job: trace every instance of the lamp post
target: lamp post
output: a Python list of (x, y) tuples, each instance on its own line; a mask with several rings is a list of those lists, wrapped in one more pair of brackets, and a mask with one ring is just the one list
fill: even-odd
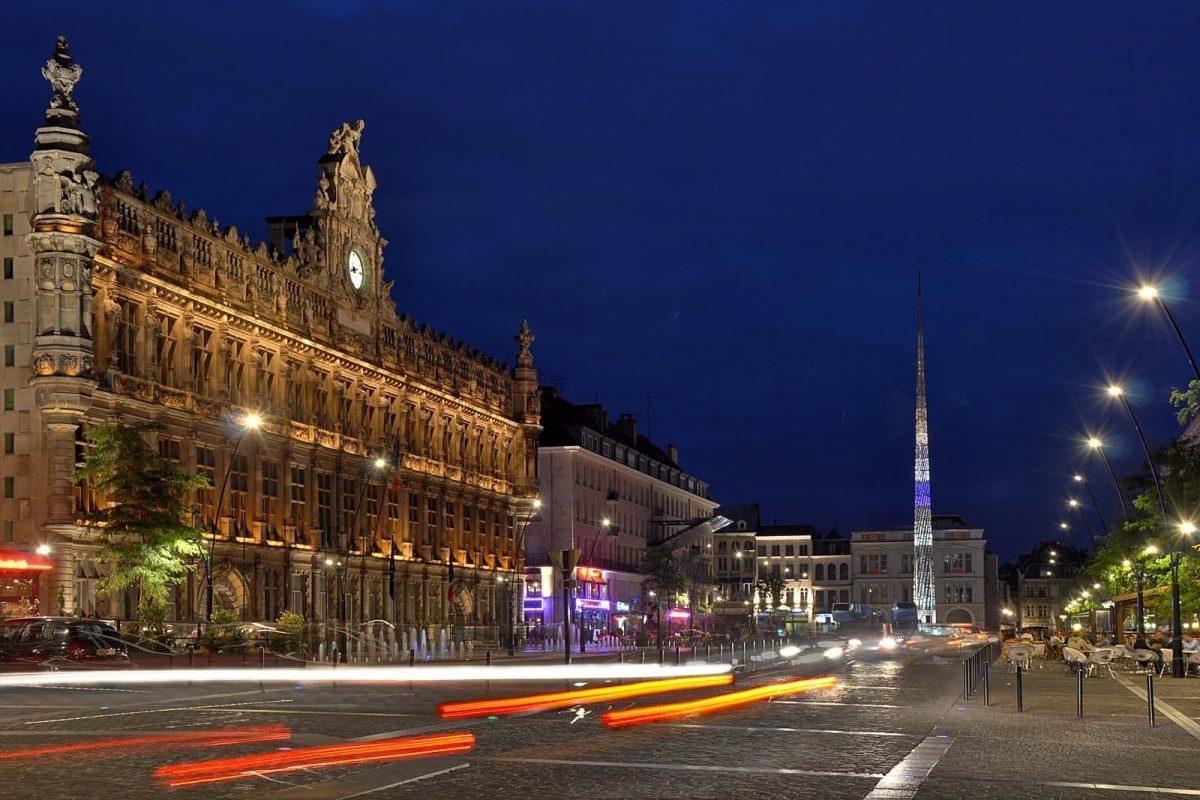
[(334, 586), (335, 604), (335, 633), (333, 639), (333, 648), (336, 654), (331, 654), (332, 660), (336, 663), (346, 656), (344, 647), (349, 645), (347, 640), (344, 645), (340, 629), (336, 623), (345, 617), (345, 608), (343, 584), (342, 578), (345, 565), (342, 561), (327, 557), (324, 561), (325, 566), (333, 569), (335, 579)]
[(1086, 515), (1081, 506), (1080, 502), (1074, 498), (1068, 498), (1068, 505), (1077, 511), (1085, 526), (1093, 551), (1096, 549), (1096, 541), (1088, 520)]
[(214, 609), (214, 574), (215, 546), (220, 524), (224, 498), (232, 469), (247, 433), (260, 428), (263, 419), (257, 414), (252, 412), (243, 416), (238, 423), (241, 429), (231, 456), (226, 466), (218, 495), (214, 520), (215, 529), (210, 540), (206, 561), (205, 592), (205, 623), (211, 623)]
[(1137, 633), (1139, 637), (1144, 637), (1145, 631), (1144, 577), (1145, 579), (1147, 557), (1158, 554), (1157, 545), (1149, 544), (1135, 555), (1134, 560), (1126, 559), (1122, 562), (1122, 566), (1132, 569), (1135, 578), (1136, 598), (1136, 617)]
[[(515, 551), (513, 557), (513, 567), (512, 574), (508, 582), (507, 592), (508, 610), (506, 626), (507, 630), (507, 652), (510, 657), (515, 655), (515, 593), (517, 586), (517, 576), (521, 575), (523, 579), (523, 560), (519, 559), (523, 546), (523, 541), (528, 526), (536, 514), (541, 508), (542, 504), (540, 498), (533, 498), (528, 512), (523, 519), (523, 523), (515, 541)], [(517, 565), (522, 564), (522, 570), (518, 572)]]
[[(1185, 674), (1185, 666), (1182, 659), (1180, 589), (1178, 579), (1179, 550), (1176, 542), (1171, 549), (1171, 604), (1173, 649), (1172, 676), (1181, 679)], [(1163, 527), (1168, 524), (1165, 496), (1162, 491), (1159, 475), (1147, 442), (1132, 407), (1120, 386), (1114, 384), (1107, 387), (1109, 395), (1120, 400), (1126, 411), (1143, 447), (1159, 503)], [(1195, 532), (1195, 526), (1188, 522), (1179, 524), (1180, 532), (1187, 535)]]
[(1108, 537), (1108, 531), (1107, 524), (1089, 484), (1082, 474), (1074, 474), (1073, 478), (1075, 482), (1081, 485), (1085, 488), (1100, 521), (1104, 536)]
[(1196, 380), (1200, 380), (1200, 371), (1180, 328), (1158, 290), (1155, 286), (1146, 284), (1140, 287), (1137, 293), (1142, 300), (1149, 302), (1156, 302), (1167, 318), (1177, 336), (1192, 369)]
[(1072, 547), (1076, 547), (1077, 546), (1075, 541), (1073, 532), (1070, 526), (1067, 522), (1063, 521), (1059, 523), (1059, 528), (1065, 532), (1069, 542)]
[(1102, 440), (1093, 436), (1089, 436), (1087, 443), (1088, 447), (1100, 455), (1111, 477), (1126, 523), (1130, 522), (1128, 508), (1121, 490), (1119, 481), (1104, 448)]
[[(377, 473), (384, 471), (389, 467), (389, 463), (384, 457), (378, 457), (373, 460), (364, 477), (363, 486), (354, 513), (349, 541), (353, 541), (358, 525), (359, 516), (365, 501), (365, 497), (370, 485), (371, 477)], [(360, 624), (365, 622), (366, 613), (365, 592), (367, 570), (366, 566), (368, 539), (373, 533), (368, 525), (361, 536), (360, 555), (359, 609), (359, 618)], [(378, 517), (383, 517), (387, 500), (385, 480), (384, 485), (385, 491), (381, 494), (379, 507), (377, 511)]]

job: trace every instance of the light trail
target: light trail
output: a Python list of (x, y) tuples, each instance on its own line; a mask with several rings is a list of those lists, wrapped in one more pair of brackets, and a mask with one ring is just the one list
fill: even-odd
[(829, 688), (836, 685), (836, 679), (830, 676), (771, 684), (697, 700), (607, 712), (601, 716), (601, 722), (611, 729), (680, 718), (730, 709), (772, 698), (816, 689)]
[(590, 689), (515, 697), (446, 703), (439, 705), (438, 712), (443, 719), (450, 719), (509, 714), (537, 710), (546, 710), (595, 703), (664, 692), (716, 687), (730, 684), (734, 680), (731, 674), (677, 678), (641, 682), (620, 686), (606, 686)]
[(494, 681), (580, 681), (654, 679), (726, 674), (733, 668), (728, 664), (695, 664), (676, 666), (649, 664), (582, 664), (578, 665), (452, 666), (406, 667), (334, 667), (251, 669), (221, 668), (195, 668), (121, 671), (103, 670), (69, 672), (0, 674), (0, 687), (106, 685), (146, 685), (184, 683), (279, 683), (306, 684), (326, 682), (351, 683), (450, 683)]
[(175, 788), (273, 774), (295, 770), (403, 759), (450, 755), (470, 751), (474, 747), (475, 737), (467, 732), (383, 740), (374, 742), (327, 745), (234, 758), (168, 765), (157, 769), (154, 776), (171, 788)]
[(14, 751), (0, 752), (0, 760), (27, 758), (102, 750), (162, 746), (212, 747), (236, 744), (290, 740), (291, 731), (286, 726), (272, 725), (235, 729), (172, 733), (133, 737), (126, 737), (48, 746)]

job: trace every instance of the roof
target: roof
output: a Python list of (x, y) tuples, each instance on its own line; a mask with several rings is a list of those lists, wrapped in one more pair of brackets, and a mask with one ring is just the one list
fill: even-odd
[[(607, 412), (600, 403), (577, 404), (562, 398), (554, 387), (541, 387), (542, 413), (541, 421), (543, 428), (539, 438), (539, 445), (544, 447), (582, 445), (577, 434), (578, 429), (587, 428), (635, 450), (651, 459), (680, 470), (678, 463), (647, 437), (636, 432), (636, 423), (630, 424), (614, 423), (609, 421)], [(629, 415), (623, 415), (621, 420), (630, 419)]]
[[(757, 532), (760, 528), (760, 511), (758, 503), (730, 504), (720, 506), (713, 513), (731, 519), (732, 524), (722, 529), (718, 533), (740, 534), (746, 532)], [(744, 522), (744, 527), (738, 524)]]
[[(817, 531), (815, 526), (810, 524), (786, 524), (784, 525), (774, 525), (760, 526), (758, 533), (759, 537), (784, 537), (807, 536), (814, 538), (822, 538), (822, 535)], [(835, 537), (837, 532), (832, 532)]]

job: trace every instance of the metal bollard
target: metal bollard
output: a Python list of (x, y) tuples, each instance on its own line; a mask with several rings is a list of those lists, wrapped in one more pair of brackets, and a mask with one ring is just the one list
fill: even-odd
[(680, 646), (677, 642), (675, 649), (675, 664), (676, 666), (680, 665)]
[(485, 651), (485, 665), (490, 667), (492, 662), (492, 651), (489, 649)]
[(990, 706), (989, 666), (989, 663), (985, 660), (982, 666), (982, 678), (985, 707)]
[(706, 651), (705, 662), (707, 663), (711, 658), (711, 644), (706, 644)]
[(969, 659), (963, 661), (963, 696), (964, 702), (970, 699), (970, 678)]
[(665, 655), (665, 650), (661, 648), (658, 651), (658, 662), (660, 666), (664, 663)]
[(1154, 692), (1154, 678), (1152, 670), (1146, 673), (1146, 689), (1148, 708), (1148, 719), (1150, 727), (1155, 727), (1156, 723), (1156, 714)]
[(409, 662), (408, 667), (414, 667), (415, 665), (416, 652), (415, 649), (409, 649)]
[(1016, 681), (1017, 703), (1017, 712), (1023, 712), (1023, 669), (1019, 663), (1016, 668)]
[(1084, 714), (1084, 695), (1083, 691), (1084, 683), (1084, 669), (1077, 669), (1076, 673), (1077, 695), (1077, 717), (1082, 718)]

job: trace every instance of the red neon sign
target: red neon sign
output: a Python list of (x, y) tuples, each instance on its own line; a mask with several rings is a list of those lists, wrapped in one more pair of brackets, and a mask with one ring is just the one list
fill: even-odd
[(52, 570), (52, 565), (48, 559), (19, 551), (11, 550), (0, 550), (0, 570), (26, 571), (31, 570)]
[(584, 581), (601, 583), (605, 582), (605, 578), (601, 569), (592, 567), (576, 567), (576, 577), (580, 580)]

